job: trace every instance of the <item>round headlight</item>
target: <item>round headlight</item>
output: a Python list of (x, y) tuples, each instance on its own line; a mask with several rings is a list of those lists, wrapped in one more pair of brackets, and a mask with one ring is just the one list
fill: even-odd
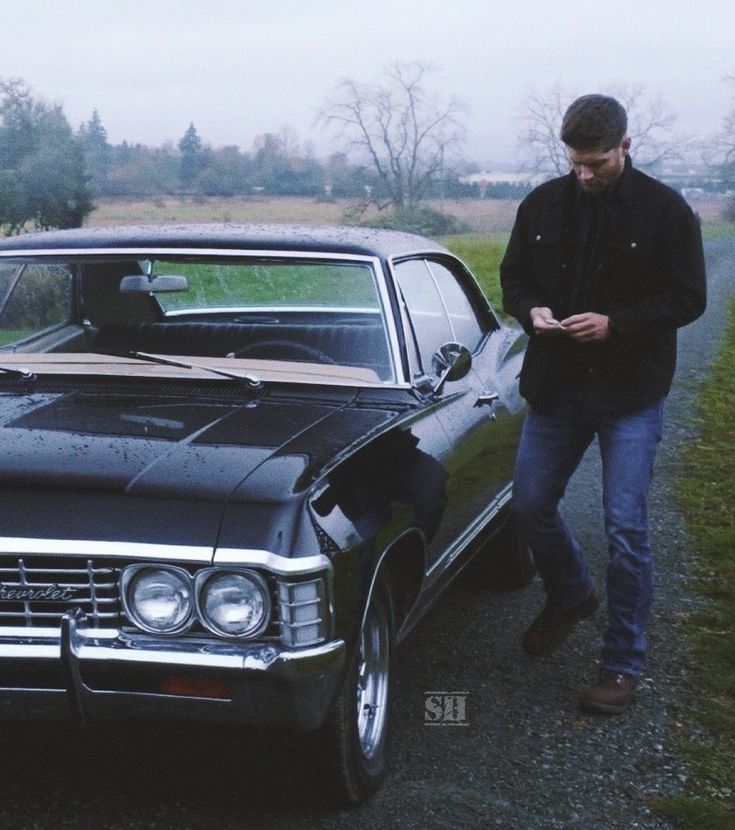
[(189, 575), (182, 570), (147, 568), (139, 570), (132, 578), (126, 592), (128, 608), (135, 622), (144, 629), (156, 633), (172, 633), (182, 630), (190, 619), (193, 607), (192, 591)]
[(269, 599), (267, 589), (261, 579), (254, 574), (230, 573), (211, 575), (202, 586), (199, 598), (199, 606), (203, 622), (215, 633), (232, 637), (241, 637), (251, 635), (260, 630), (266, 623), (269, 611)]

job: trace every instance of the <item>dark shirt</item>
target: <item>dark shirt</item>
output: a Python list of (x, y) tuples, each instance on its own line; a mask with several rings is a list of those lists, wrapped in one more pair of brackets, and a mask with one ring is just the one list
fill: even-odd
[[(605, 248), (616, 213), (617, 195), (625, 171), (606, 190), (599, 194), (586, 193), (576, 181), (572, 211), (568, 220), (571, 227), (572, 248), (569, 253), (569, 264), (567, 281), (561, 297), (559, 319), (589, 311), (599, 307), (599, 283), (605, 255)], [(569, 344), (567, 370), (562, 377), (559, 392), (583, 392), (590, 379), (594, 367), (597, 348), (594, 344)]]

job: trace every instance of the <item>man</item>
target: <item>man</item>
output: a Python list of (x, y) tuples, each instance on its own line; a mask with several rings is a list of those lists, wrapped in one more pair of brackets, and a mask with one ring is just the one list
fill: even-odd
[(581, 707), (597, 713), (622, 713), (632, 702), (646, 651), (645, 628), (652, 597), (652, 564), (647, 532), (647, 495), (661, 429), (663, 402), (673, 379), (676, 355), (676, 329), (698, 318), (705, 309), (705, 277), (700, 228), (691, 210), (674, 190), (632, 168), (625, 110), (614, 98), (589, 94), (573, 102), (562, 120), (561, 139), (566, 144), (572, 171), (535, 189), (521, 204), (501, 268), (504, 308), (522, 324), (530, 339), (519, 382), (529, 408), (518, 452), (514, 481), (514, 509), (521, 534), (532, 550), (547, 597), (545, 607), (523, 635), (522, 648), (532, 656), (548, 655), (561, 644), (577, 622), (594, 615), (601, 600), (581, 548), (557, 510), (569, 480), (590, 443), (597, 437), (601, 456), (604, 518), (609, 548), (607, 583), (608, 624), (604, 634), (598, 680), (581, 695)]

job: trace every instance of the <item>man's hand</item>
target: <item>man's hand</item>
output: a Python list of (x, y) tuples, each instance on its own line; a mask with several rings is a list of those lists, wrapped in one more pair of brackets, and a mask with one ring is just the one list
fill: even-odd
[(588, 312), (580, 314), (573, 315), (561, 321), (562, 330), (574, 340), (581, 343), (596, 343), (606, 341), (610, 335), (609, 322), (608, 316), (592, 312)]
[(551, 335), (556, 335), (563, 331), (562, 325), (558, 320), (554, 319), (552, 309), (545, 307), (535, 307), (530, 310), (530, 316), (534, 331), (538, 335), (544, 336)]

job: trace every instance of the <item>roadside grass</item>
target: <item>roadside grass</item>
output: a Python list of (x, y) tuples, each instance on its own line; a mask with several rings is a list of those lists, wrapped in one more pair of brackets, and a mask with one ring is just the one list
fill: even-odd
[(684, 795), (659, 800), (655, 806), (679, 827), (689, 830), (731, 830), (735, 825), (735, 555), (735, 417), (735, 305), (730, 305), (730, 320), (719, 355), (702, 387), (699, 406), (699, 438), (684, 449), (677, 492), (687, 523), (696, 558), (692, 589), (703, 598), (702, 609), (680, 623), (687, 643), (692, 687), (686, 691), (686, 710), (680, 713), (676, 722), (676, 750), (689, 764), (692, 772)]

